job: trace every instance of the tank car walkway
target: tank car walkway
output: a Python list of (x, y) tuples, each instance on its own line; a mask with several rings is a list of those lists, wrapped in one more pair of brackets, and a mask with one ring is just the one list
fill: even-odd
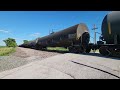
[(66, 53), (66, 54), (57, 55), (49, 58), (47, 58), (41, 61), (35, 61), (28, 64), (11, 70), (5, 71), (0, 73), (0, 79), (120, 79), (120, 61), (119, 59), (107, 58), (98, 56), (86, 55), (74, 54), (70, 53)]

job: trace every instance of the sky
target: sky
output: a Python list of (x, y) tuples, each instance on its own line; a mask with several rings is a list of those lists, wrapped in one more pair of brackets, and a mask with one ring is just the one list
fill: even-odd
[[(97, 32), (101, 33), (101, 26), (103, 18), (111, 11), (0, 11), (0, 46), (4, 46), (6, 44), (2, 41), (10, 37), (15, 39), (18, 45), (22, 44), (23, 42), (23, 40), (33, 40), (39, 37), (42, 37), (48, 35), (51, 30), (52, 32), (52, 30), (56, 32), (72, 26), (81, 23), (85, 23), (87, 26), (90, 32), (91, 37), (90, 40), (92, 42), (93, 42), (94, 32), (92, 29), (94, 24), (98, 27)], [(100, 35), (98, 33), (97, 36), (97, 40), (98, 40)]]

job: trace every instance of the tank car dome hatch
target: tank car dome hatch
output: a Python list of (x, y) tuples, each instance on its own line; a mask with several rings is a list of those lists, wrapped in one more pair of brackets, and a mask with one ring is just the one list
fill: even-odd
[[(119, 43), (120, 45), (120, 11), (113, 11), (111, 12), (104, 17), (102, 24), (102, 28), (100, 29), (102, 29), (102, 33), (103, 37), (107, 44), (114, 44), (116, 40), (118, 44)], [(116, 39), (114, 38), (117, 37)]]

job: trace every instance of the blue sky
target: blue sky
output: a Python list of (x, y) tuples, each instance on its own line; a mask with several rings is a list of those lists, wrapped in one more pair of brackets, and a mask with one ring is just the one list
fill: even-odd
[[(49, 30), (59, 31), (74, 25), (77, 24), (82, 23), (86, 23), (89, 29), (91, 37), (94, 37), (94, 34), (92, 29), (94, 24), (98, 27), (97, 31), (101, 33), (101, 24), (103, 19), (105, 15), (109, 13), (111, 11), (0, 11), (0, 45), (5, 45), (5, 43), (1, 40), (3, 40), (9, 37), (14, 38), (15, 38), (18, 45), (23, 43), (23, 40), (33, 40), (37, 38), (37, 37), (41, 37), (45, 36), (49, 34)], [(97, 41), (99, 37), (99, 34), (97, 34)], [(91, 42), (93, 42), (93, 38), (91, 38)]]

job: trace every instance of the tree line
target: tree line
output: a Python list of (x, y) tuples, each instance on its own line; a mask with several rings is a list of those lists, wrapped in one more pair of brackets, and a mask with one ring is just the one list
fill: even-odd
[[(15, 39), (12, 38), (8, 38), (2, 41), (6, 42), (5, 43), (7, 47), (17, 47), (18, 46)], [(24, 44), (28, 43), (30, 41), (27, 40), (23, 40)]]
[(9, 39), (3, 40), (5, 43), (7, 47), (17, 47), (17, 45), (16, 40), (12, 38), (7, 38)]

